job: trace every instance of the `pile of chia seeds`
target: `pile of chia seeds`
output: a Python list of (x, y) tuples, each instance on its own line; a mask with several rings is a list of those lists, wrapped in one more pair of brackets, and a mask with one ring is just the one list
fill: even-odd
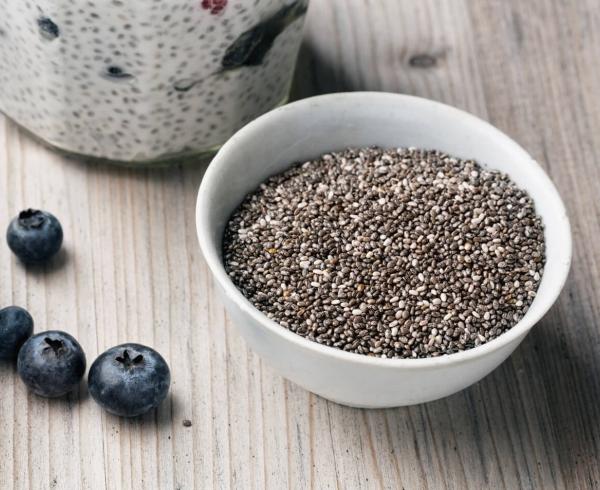
[(234, 283), (257, 308), (289, 330), (318, 343), (359, 354), (389, 358), (433, 357), (472, 348), (494, 339), (515, 325), (526, 313), (536, 294), (545, 262), (543, 226), (530, 197), (502, 173), (485, 169), (473, 160), (462, 160), (437, 151), (369, 148), (332, 153), (294, 167), (266, 181), (244, 200), (228, 222), (224, 237), (224, 258), (226, 269)]

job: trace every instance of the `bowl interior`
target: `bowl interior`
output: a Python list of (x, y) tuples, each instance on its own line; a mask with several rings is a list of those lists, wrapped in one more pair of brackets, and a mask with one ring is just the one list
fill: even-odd
[(518, 329), (529, 328), (548, 310), (558, 295), (567, 276), (571, 257), (571, 243), (569, 223), (564, 206), (554, 186), (539, 165), (515, 142), (487, 123), (458, 109), (425, 99), (397, 94), (362, 92), (321, 96), (303, 100), (274, 110), (249, 124), (230, 139), (218, 153), (209, 167), (201, 185), (197, 209), (198, 231), (202, 249), (208, 264), (227, 294), (235, 294), (221, 263), (221, 244), (224, 227), (231, 214), (245, 196), (271, 175), (281, 172), (294, 162), (303, 161), (327, 152), (346, 148), (377, 145), (383, 147), (417, 147), (442, 150), (454, 156), (474, 159), (484, 166), (505, 172), (534, 199), (537, 212), (544, 221), (546, 246), (546, 267), (536, 298), (526, 316), (512, 329), (487, 345), (505, 337), (508, 342)]

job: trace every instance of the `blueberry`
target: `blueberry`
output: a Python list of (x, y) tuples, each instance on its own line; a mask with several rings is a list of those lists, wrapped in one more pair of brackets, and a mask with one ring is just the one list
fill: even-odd
[(88, 377), (89, 390), (92, 397), (106, 410), (116, 415), (126, 417), (132, 417), (144, 414), (158, 406), (167, 396), (170, 383), (170, 371), (166, 362), (160, 354), (151, 348), (132, 343), (128, 343), (111, 348), (99, 356), (91, 366)]
[(25, 263), (37, 263), (46, 262), (58, 252), (62, 244), (63, 238), (63, 233), (62, 228), (57, 218), (47, 212), (38, 210), (28, 209), (20, 212), (18, 216), (11, 221), (6, 234), (8, 244), (11, 250)]
[(28, 388), (38, 395), (46, 397), (58, 397), (66, 394), (76, 388), (85, 373), (86, 361), (85, 355), (79, 343), (70, 335), (61, 331), (48, 331), (37, 334), (24, 343), (18, 355), (17, 368), (19, 375)]
[(15, 359), (22, 344), (33, 334), (33, 320), (30, 314), (24, 309), (17, 306), (10, 306), (0, 310), (0, 360)]
[(44, 16), (40, 16), (37, 20), (38, 27), (42, 36), (46, 39), (53, 40), (59, 37), (60, 33), (59, 27), (49, 18)]

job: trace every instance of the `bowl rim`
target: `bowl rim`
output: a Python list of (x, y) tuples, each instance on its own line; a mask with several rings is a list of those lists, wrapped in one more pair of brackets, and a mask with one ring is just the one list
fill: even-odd
[[(343, 92), (310, 97), (281, 106), (264, 114), (237, 131), (220, 149), (210, 163), (202, 179), (196, 203), (196, 229), (199, 242), (206, 263), (225, 296), (264, 329), (301, 349), (308, 350), (315, 354), (337, 359), (341, 361), (387, 368), (409, 368), (420, 369), (461, 364), (493, 353), (523, 336), (546, 314), (556, 301), (568, 277), (572, 256), (572, 240), (570, 224), (565, 206), (556, 188), (542, 167), (513, 139), (486, 121), (472, 114), (449, 105), (422, 97), (395, 93), (362, 91), (358, 92)], [(261, 127), (279, 116), (315, 103), (327, 103), (330, 99), (393, 98), (398, 102), (427, 104), (454, 117), (470, 120), (493, 137), (502, 140), (504, 144), (528, 157), (528, 162), (534, 169), (540, 182), (560, 207), (559, 219), (564, 229), (563, 255), (567, 260), (553, 265), (561, 268), (560, 281), (556, 281), (543, 298), (543, 302), (534, 315), (526, 315), (510, 329), (488, 342), (466, 350), (434, 357), (418, 358), (384, 358), (349, 352), (312, 341), (283, 327), (256, 308), (241, 292), (229, 278), (216, 247), (210, 238), (212, 231), (208, 226), (210, 205), (207, 196), (218, 174), (221, 163), (227, 160), (229, 151), (253, 133), (261, 131)]]

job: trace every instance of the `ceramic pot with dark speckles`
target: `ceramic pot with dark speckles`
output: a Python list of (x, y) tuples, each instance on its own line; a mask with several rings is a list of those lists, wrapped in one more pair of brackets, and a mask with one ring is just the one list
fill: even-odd
[(0, 110), (21, 127), (43, 142), (66, 153), (131, 165), (180, 162), (215, 150), (237, 130), (251, 120), (286, 101), (301, 40), (308, 0), (150, 0), (146, 2), (117, 0), (92, 0), (88, 2), (4, 0), (0, 29)]

